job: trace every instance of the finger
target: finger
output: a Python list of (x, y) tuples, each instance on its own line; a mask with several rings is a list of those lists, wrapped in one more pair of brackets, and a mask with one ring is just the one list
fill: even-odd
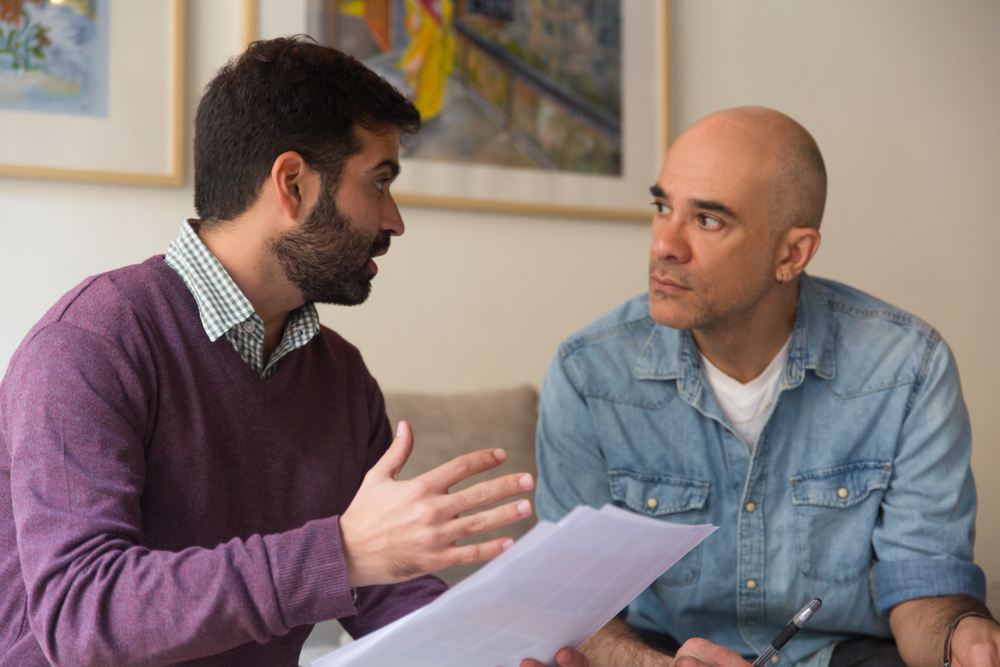
[(545, 667), (544, 665), (532, 659), (525, 659), (520, 663), (519, 667)]
[(531, 502), (527, 500), (520, 500), (503, 505), (503, 506), (479, 512), (455, 519), (448, 525), (446, 538), (449, 543), (462, 538), (478, 535), (516, 522), (530, 516), (532, 512)]
[(503, 463), (506, 459), (506, 452), (500, 448), (491, 450), (482, 450), (460, 456), (442, 465), (415, 478), (424, 482), (433, 490), (439, 493), (445, 493), (451, 486), (468, 477), (496, 467)]
[(555, 656), (557, 664), (561, 667), (589, 667), (589, 660), (581, 653), (573, 649), (567, 647), (559, 650)]
[(672, 663), (672, 667), (713, 667), (695, 657), (690, 655), (689, 655), (675, 657)]
[(514, 542), (511, 538), (498, 538), (493, 540), (475, 544), (450, 547), (442, 553), (442, 563), (438, 569), (455, 565), (471, 564), (493, 559), (501, 553), (513, 546)]
[(724, 647), (719, 646), (701, 638), (692, 638), (685, 642), (677, 653), (674, 663), (675, 667), (700, 667), (705, 664), (717, 667), (743, 667), (749, 664), (737, 653)]
[(461, 491), (448, 495), (443, 501), (444, 507), (452, 516), (483, 507), (503, 499), (529, 491), (534, 487), (534, 479), (528, 473), (515, 473), (492, 480), (481, 482)]
[(398, 425), (395, 439), (387, 450), (369, 472), (395, 480), (408, 459), (413, 447), (413, 437), (412, 430), (407, 422), (401, 421)]

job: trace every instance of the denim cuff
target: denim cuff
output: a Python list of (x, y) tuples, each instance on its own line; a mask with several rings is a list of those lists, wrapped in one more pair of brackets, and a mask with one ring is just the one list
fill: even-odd
[(986, 584), (983, 571), (975, 563), (954, 559), (916, 559), (911, 560), (877, 563), (874, 570), (874, 581), (873, 590), (876, 608), (879, 614), (884, 615), (894, 606), (911, 599), (949, 595), (968, 595), (985, 602)]

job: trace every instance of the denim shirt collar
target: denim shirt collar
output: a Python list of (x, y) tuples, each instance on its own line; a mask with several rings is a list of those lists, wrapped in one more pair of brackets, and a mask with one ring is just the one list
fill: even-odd
[[(826, 300), (813, 280), (804, 273), (801, 278), (797, 311), (783, 384), (784, 388), (794, 388), (804, 380), (806, 370), (812, 370), (821, 378), (829, 380), (836, 376), (836, 362), (834, 349), (836, 332), (833, 319)], [(676, 380), (679, 394), (689, 403), (694, 404), (703, 385), (700, 356), (690, 331), (672, 329), (665, 326), (654, 326), (634, 366), (634, 375), (639, 380)]]

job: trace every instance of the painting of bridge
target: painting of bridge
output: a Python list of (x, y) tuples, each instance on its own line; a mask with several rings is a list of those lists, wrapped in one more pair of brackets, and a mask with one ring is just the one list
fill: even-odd
[(569, 172), (620, 175), (622, 162), (621, 22), (619, 0), (310, 0), (310, 33), (319, 41), (353, 54), (393, 83), (415, 103), (425, 121), (422, 130), (404, 144), (403, 157)]

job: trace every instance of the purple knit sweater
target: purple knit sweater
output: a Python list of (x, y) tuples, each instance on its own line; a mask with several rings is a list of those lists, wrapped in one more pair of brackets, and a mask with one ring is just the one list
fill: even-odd
[(328, 329), (288, 356), (271, 379), (261, 380), (222, 337), (212, 344), (205, 335), (194, 300), (178, 275), (158, 256), (143, 263), (91, 278), (61, 299), (32, 330), (12, 358), (0, 396), (0, 666), (69, 665), (294, 665), (313, 623), (338, 617), (353, 636), (365, 634), (432, 600), (445, 589), (438, 579), (426, 577), (398, 585), (359, 589), (358, 609), (352, 604), (336, 517), (346, 509), (367, 471), (387, 448), (392, 438), (380, 391), (355, 348)]

